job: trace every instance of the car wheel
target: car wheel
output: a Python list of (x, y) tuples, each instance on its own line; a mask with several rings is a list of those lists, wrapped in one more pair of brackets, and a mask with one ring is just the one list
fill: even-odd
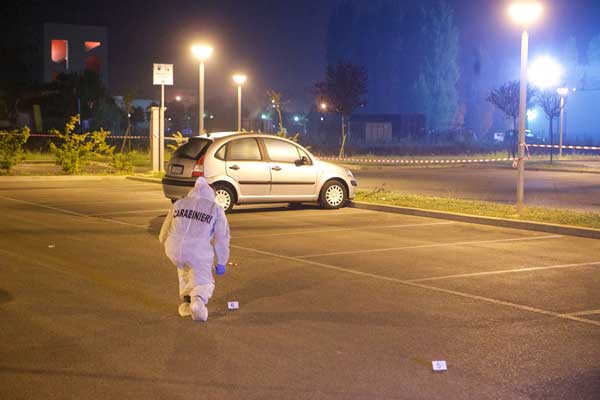
[(213, 187), (215, 191), (215, 199), (216, 203), (222, 207), (226, 213), (230, 211), (233, 207), (235, 199), (233, 191), (229, 186), (222, 184), (216, 183)]
[(320, 204), (322, 208), (331, 209), (338, 209), (344, 206), (348, 197), (346, 188), (340, 181), (333, 180), (325, 183), (325, 184), (321, 190), (320, 200)]

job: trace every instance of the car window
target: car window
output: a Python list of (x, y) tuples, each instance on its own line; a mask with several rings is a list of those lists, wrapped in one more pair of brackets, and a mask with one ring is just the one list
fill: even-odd
[(228, 143), (229, 153), (228, 160), (251, 161), (256, 161), (262, 159), (258, 145), (256, 139), (252, 138), (247, 138), (243, 139), (239, 139), (232, 141)]
[(299, 148), (298, 149), (301, 157), (306, 157), (306, 158), (308, 161), (308, 165), (312, 165), (311, 159), (308, 155), (303, 149)]
[(205, 151), (208, 146), (213, 141), (205, 139), (194, 139), (189, 141), (181, 146), (175, 151), (174, 156), (182, 158), (193, 159), (198, 159)]
[(224, 145), (219, 148), (219, 149), (215, 154), (215, 158), (222, 160), (225, 160), (227, 145), (227, 144)]
[(290, 143), (281, 140), (273, 139), (264, 139), (268, 154), (271, 160), (281, 162), (288, 162), (292, 163), (300, 159), (300, 155), (296, 146)]

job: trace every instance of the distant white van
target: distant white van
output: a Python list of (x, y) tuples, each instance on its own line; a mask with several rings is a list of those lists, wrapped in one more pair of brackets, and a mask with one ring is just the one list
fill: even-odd
[[(494, 141), (498, 143), (508, 142), (512, 141), (513, 134), (513, 130), (509, 130), (505, 132), (498, 132), (494, 133)], [(540, 138), (535, 136), (528, 128), (525, 132), (525, 139), (526, 143), (540, 143), (544, 141)]]

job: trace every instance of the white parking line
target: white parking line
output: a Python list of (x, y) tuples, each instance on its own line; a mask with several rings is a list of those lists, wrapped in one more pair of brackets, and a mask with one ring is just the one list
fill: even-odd
[(91, 217), (109, 216), (116, 215), (140, 214), (146, 213), (167, 212), (171, 210), (169, 209), (155, 209), (153, 210), (144, 210), (122, 211), (109, 212), (92, 214), (88, 215)]
[(12, 198), (4, 196), (0, 196), (0, 198), (11, 201), (19, 203), (31, 205), (55, 211), (62, 213), (85, 218), (89, 219), (93, 219), (97, 221), (106, 221), (122, 225), (132, 226), (145, 229), (148, 227), (144, 225), (133, 224), (117, 220), (104, 218), (96, 217), (59, 208), (38, 203)]
[(68, 202), (52, 204), (51, 206), (57, 207), (61, 206), (82, 205), (108, 204), (130, 204), (154, 202), (167, 202), (165, 198), (161, 198), (157, 199), (138, 199), (132, 200), (134, 199), (124, 200), (109, 200), (111, 199), (96, 201), (86, 201)]
[(522, 241), (527, 241), (560, 238), (564, 236), (558, 235), (549, 235), (545, 236), (537, 236), (521, 238), (513, 238), (489, 240), (477, 241), (469, 241), (459, 242), (441, 243), (400, 247), (377, 249), (371, 249), (348, 251), (313, 254), (298, 256), (298, 258), (310, 258), (326, 256), (359, 254), (366, 253), (370, 253), (405, 250), (410, 249), (431, 248), (453, 246), (498, 243)]
[(505, 306), (548, 316), (575, 321), (597, 326), (600, 326), (600, 321), (590, 320), (567, 314), (562, 314), (537, 308), (495, 299), (447, 289), (440, 288), (419, 283), (369, 273), (318, 262), (309, 260), (303, 258), (287, 256), (274, 253), (236, 245), (232, 245), (231, 247), (255, 253), (302, 263), (308, 264), (325, 269), (332, 270), (339, 272), (386, 281), (433, 291), (484, 302)]
[(369, 229), (389, 229), (410, 227), (429, 226), (444, 225), (455, 224), (453, 220), (448, 222), (438, 222), (430, 223), (410, 224), (392, 225), (382, 226), (372, 226), (374, 225), (367, 226), (348, 228), (335, 228), (314, 230), (300, 229), (294, 232), (285, 232), (268, 234), (246, 235), (235, 236), (231, 239), (259, 238), (260, 237), (274, 237), (294, 235), (302, 235), (314, 233), (318, 233), (339, 232), (360, 230), (363, 231)]
[(459, 274), (442, 276), (407, 280), (407, 282), (422, 282), (458, 278), (483, 276), (488, 275), (505, 274), (510, 273), (534, 271), (554, 269), (558, 269), (578, 267), (587, 266), (600, 266), (600, 260), (595, 262), (590, 262), (571, 264), (554, 265), (548, 266), (523, 268), (503, 270), (491, 271), (475, 273)]
[(55, 211), (81, 217), (87, 217), (87, 215), (71, 211), (58, 208), (52, 206), (48, 206), (43, 204), (27, 201), (4, 196), (0, 196), (0, 198), (10, 201), (11, 201), (24, 204), (32, 205), (48, 209)]
[[(245, 213), (232, 213), (227, 215), (230, 222), (240, 222), (275, 219), (290, 219), (288, 218), (297, 219), (307, 217), (321, 217), (344, 216), (360, 214), (364, 214), (365, 209), (356, 212), (344, 210), (326, 211), (324, 210), (320, 212), (310, 213), (302, 213), (301, 210), (295, 210), (283, 208), (279, 211), (275, 211), (279, 215), (263, 215), (253, 214), (253, 216), (248, 218), (244, 218)], [(256, 212), (261, 212), (259, 208)]]
[(582, 316), (589, 315), (600, 314), (600, 309), (595, 309), (597, 310), (590, 310), (577, 312), (571, 313), (561, 314), (564, 316)]

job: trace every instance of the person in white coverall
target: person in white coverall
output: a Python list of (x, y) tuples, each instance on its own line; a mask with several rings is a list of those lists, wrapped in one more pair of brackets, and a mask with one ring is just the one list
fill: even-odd
[(179, 307), (179, 315), (184, 316), (189, 316), (198, 321), (206, 321), (208, 317), (207, 303), (212, 296), (215, 287), (212, 271), (216, 254), (216, 275), (223, 275), (226, 270), (225, 266), (229, 257), (229, 249), (230, 237), (229, 226), (223, 208), (216, 203), (214, 190), (210, 187), (204, 178), (199, 177), (194, 186), (186, 197), (176, 201), (163, 223), (159, 237), (160, 242), (165, 245), (165, 253), (177, 268), (179, 280), (179, 295), (183, 302)]

